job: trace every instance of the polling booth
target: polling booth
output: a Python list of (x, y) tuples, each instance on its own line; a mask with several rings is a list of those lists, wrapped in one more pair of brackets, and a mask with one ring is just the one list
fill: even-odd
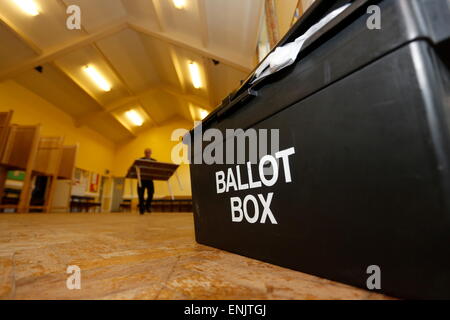
[[(322, 277), (403, 298), (450, 298), (450, 130), (450, 2), (440, 0), (368, 0), (342, 1), (318, 0), (312, 6), (241, 86), (184, 139), (190, 146), (191, 172), (196, 240), (200, 243)], [(367, 286), (373, 269), (381, 274), (381, 285)], [(378, 11), (381, 15), (381, 25), (373, 20)], [(240, 146), (244, 146), (245, 156), (240, 153)], [(208, 129), (216, 129), (212, 135)], [(201, 138), (208, 133), (208, 139)]]
[[(0, 112), (0, 210), (13, 210), (17, 212), (26, 212), (37, 209), (44, 212), (49, 212), (54, 209), (69, 209), (69, 195), (58, 195), (58, 199), (54, 199), (57, 182), (64, 180), (69, 182), (69, 194), (74, 169), (78, 145), (63, 145), (64, 137), (41, 137), (41, 125), (23, 125), (11, 124), (12, 112)], [(6, 183), (14, 182), (14, 189), (8, 188), (5, 193)], [(14, 194), (16, 197), (7, 197), (8, 194)]]
[[(41, 209), (45, 212), (49, 212), (53, 198), (56, 184), (60, 171), (64, 148), (63, 144), (64, 142), (64, 137), (41, 137), (39, 143), (33, 169), (33, 176), (37, 179), (43, 182), (44, 186), (40, 195), (37, 195), (37, 203), (31, 203), (29, 208), (34, 209)], [(35, 196), (38, 190), (39, 185), (35, 185)], [(26, 193), (28, 190), (24, 190)]]
[(76, 145), (63, 145), (62, 148), (61, 160), (58, 172), (57, 177), (62, 180), (72, 180), (74, 172), (76, 159), (79, 146), (78, 144)]
[(41, 127), (40, 125), (29, 125), (25, 126), (17, 125), (12, 125), (8, 127), (8, 134), (4, 144), (3, 153), (0, 160), (0, 167), (2, 168), (3, 174), (0, 180), (1, 190), (3, 194), (4, 185), (6, 181), (6, 173), (10, 170), (18, 170), (24, 172), (24, 176), (23, 183), (20, 194), (19, 202), (12, 204), (1, 204), (0, 208), (14, 208), (18, 212), (25, 212), (29, 204), (30, 200), (33, 174), (33, 168), (38, 151)]
[[(0, 161), (3, 157), (3, 154), (6, 146), (9, 134), (10, 127), (10, 123), (12, 118), (13, 111), (11, 110), (7, 112), (0, 112)], [(7, 176), (7, 171), (8, 171), (6, 166), (1, 165), (1, 160), (0, 163), (0, 198), (4, 192), (4, 186)]]

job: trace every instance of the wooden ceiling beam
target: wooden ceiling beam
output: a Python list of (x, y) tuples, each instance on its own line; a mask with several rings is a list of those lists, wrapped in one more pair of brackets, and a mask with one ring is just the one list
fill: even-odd
[(94, 33), (83, 36), (78, 39), (65, 44), (57, 48), (44, 53), (39, 56), (14, 65), (0, 73), (0, 81), (2, 81), (12, 77), (22, 72), (43, 64), (51, 62), (58, 58), (78, 49), (84, 47), (102, 39), (115, 34), (128, 28), (129, 27), (125, 19), (120, 19), (120, 20)]
[(184, 100), (205, 108), (206, 109), (211, 109), (212, 107), (207, 99), (197, 96), (181, 92), (177, 89), (171, 86), (167, 85), (155, 85), (157, 86), (152, 86), (141, 91), (137, 92), (135, 96), (123, 98), (113, 102), (104, 107), (104, 111), (108, 112), (112, 112), (116, 110), (131, 104), (139, 102), (142, 97), (147, 94), (152, 93), (156, 91), (163, 91), (177, 97), (184, 99)]
[(198, 96), (181, 92), (178, 90), (170, 86), (166, 85), (160, 85), (159, 88), (165, 92), (180, 98), (197, 106), (201, 107), (205, 109), (210, 110), (212, 109), (208, 100)]
[(162, 17), (162, 10), (161, 6), (159, 2), (154, 3), (156, 2), (153, 0), (149, 0), (153, 12), (156, 19), (156, 21), (158, 28), (160, 32), (164, 32), (165, 30)]
[(136, 96), (128, 96), (130, 97), (125, 97), (117, 100), (103, 107), (105, 112), (112, 112), (124, 107), (127, 106), (135, 104), (139, 104), (141, 103), (138, 97)]
[(245, 72), (250, 72), (253, 68), (250, 61), (241, 61), (226, 54), (210, 49), (197, 47), (184, 40), (181, 40), (162, 32), (152, 31), (133, 22), (127, 22), (127, 19), (119, 19), (118, 21), (94, 33), (85, 35), (73, 41), (71, 41), (54, 49), (44, 52), (37, 57), (29, 59), (11, 66), (0, 73), (0, 81), (10, 78), (22, 72), (43, 64), (51, 62), (73, 51), (94, 43), (102, 39), (120, 32), (128, 28), (130, 28), (136, 31), (171, 44), (177, 47), (181, 47), (208, 58), (216, 60), (236, 69)]
[[(142, 105), (142, 102), (139, 97), (131, 88), (122, 75), (103, 51), (98, 45), (94, 43), (93, 45), (94, 47), (98, 52), (118, 79), (122, 83), (130, 97), (126, 97), (125, 99), (130, 99), (137, 100), (138, 104)], [(144, 110), (147, 116), (150, 120), (156, 124), (156, 122), (153, 118), (153, 117), (145, 108)]]
[[(67, 73), (59, 66), (54, 62), (51, 62), (52, 66), (53, 66), (63, 75), (68, 79), (77, 87), (97, 104), (99, 108), (99, 110), (91, 112), (87, 115), (82, 117), (74, 118), (74, 123), (76, 127), (80, 127), (88, 124), (91, 119), (92, 121), (96, 117), (100, 115), (105, 115), (105, 113), (103, 109), (103, 107), (98, 100), (97, 100), (86, 91), (76, 80)], [(124, 128), (134, 137), (136, 136), (135, 133), (130, 130), (125, 126), (118, 121), (118, 122)]]
[[(72, 77), (67, 73), (59, 66), (54, 62), (50, 63), (76, 86), (84, 93), (88, 96), (98, 104), (100, 110), (99, 110), (91, 112), (88, 115), (74, 119), (74, 122), (76, 127), (80, 127), (88, 124), (89, 120), (91, 120), (97, 116), (99, 115), (103, 115), (105, 114), (104, 110), (101, 110), (102, 109), (104, 108), (100, 102), (91, 95)], [(128, 128), (124, 126), (118, 121), (122, 127), (126, 129), (129, 133), (135, 136), (134, 132), (133, 132)]]
[[(79, 117), (74, 121), (76, 127), (88, 126), (92, 125), (92, 122), (96, 120), (99, 117), (106, 116), (104, 115), (110, 114), (109, 113), (103, 110), (99, 111), (91, 112), (81, 117)], [(129, 128), (125, 126), (117, 119), (112, 115), (111, 115), (117, 123), (119, 123), (121, 127), (125, 129), (132, 137), (136, 137), (136, 133)]]
[(96, 43), (93, 43), (92, 46), (100, 56), (103, 59), (115, 76), (121, 83), (124, 87), (128, 94), (132, 96), (135, 94), (128, 84), (125, 79), (117, 69), (112, 62), (103, 51)]
[(77, 80), (64, 70), (55, 62), (54, 61), (49, 63), (54, 67), (64, 76), (69, 80), (80, 90), (94, 101), (100, 107), (102, 107), (102, 105), (100, 101), (94, 96), (89, 93)]
[[(125, 79), (115, 66), (107, 55), (100, 47), (97, 43), (98, 42), (94, 42), (90, 44), (103, 60), (108, 66), (115, 76), (121, 83), (127, 92), (131, 97), (127, 97), (127, 98), (131, 98), (135, 96), (135, 94)], [(65, 11), (66, 11), (68, 6), (64, 0), (58, 0), (58, 2), (64, 10)], [(89, 33), (83, 25), (82, 23), (81, 25), (81, 29), (84, 34), (89, 35)], [(151, 116), (146, 112), (148, 117), (151, 118)], [(71, 79), (75, 82), (76, 82), (75, 79)], [(124, 126), (127, 130), (128, 128)]]
[[(110, 114), (116, 111), (126, 107), (132, 104), (135, 104), (144, 107), (141, 102), (142, 96), (146, 95), (146, 94), (160, 90), (183, 100), (210, 111), (212, 108), (209, 103), (209, 101), (203, 98), (194, 95), (186, 94), (181, 92), (177, 89), (167, 85), (159, 85), (153, 86), (139, 92), (135, 96), (127, 97), (123, 98), (116, 101), (103, 107), (103, 110), (93, 112), (86, 115), (76, 120), (78, 125), (84, 124), (90, 120), (95, 119), (95, 117), (102, 116), (106, 114)], [(157, 125), (160, 125), (153, 119), (150, 114), (150, 120)]]
[(154, 31), (142, 26), (137, 22), (130, 19), (129, 24), (132, 29), (147, 36), (152, 37), (173, 45), (173, 46), (183, 48), (198, 54), (205, 57), (216, 60), (235, 69), (248, 73), (253, 69), (251, 58), (246, 61), (243, 59), (237, 59), (236, 57), (232, 57), (221, 50), (207, 48), (201, 47), (196, 46), (187, 40), (183, 40), (175, 37), (175, 36), (160, 32)]
[(154, 124), (159, 125), (159, 124), (154, 118), (152, 114), (147, 110), (148, 109), (143, 107), (142, 96), (157, 89), (156, 87), (151, 87), (149, 88), (141, 91), (131, 96), (120, 99), (109, 104), (105, 106), (104, 107), (104, 111), (107, 112), (111, 113), (119, 109), (132, 105), (141, 106), (145, 112), (147, 116)]
[(186, 87), (187, 87), (185, 75), (183, 72), (180, 61), (177, 55), (173, 46), (169, 45), (169, 52), (171, 61), (176, 73), (177, 78), (183, 93), (186, 92)]
[[(125, 80), (111, 61), (104, 52), (98, 45), (96, 42), (94, 42), (90, 44), (105, 62), (114, 74), (122, 84), (126, 90), (130, 95), (134, 95), (134, 94), (129, 86)], [(65, 11), (66, 11), (68, 6), (65, 2), (64, 0), (58, 0), (58, 2), (64, 10)], [(85, 35), (89, 35), (89, 33), (83, 25), (81, 22), (81, 30)]]
[(26, 35), (13, 24), (13, 23), (0, 13), (0, 23), (2, 24), (13, 33), (16, 37), (17, 38), (24, 43), (38, 55), (42, 55), (42, 49), (38, 46)]

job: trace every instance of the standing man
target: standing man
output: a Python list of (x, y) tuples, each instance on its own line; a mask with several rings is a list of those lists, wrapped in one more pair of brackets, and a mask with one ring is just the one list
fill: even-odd
[[(141, 180), (141, 186), (138, 185), (139, 208), (139, 211), (141, 215), (146, 211), (151, 213), (151, 203), (153, 198), (154, 192), (154, 185), (153, 180)], [(140, 158), (140, 159), (152, 161), (156, 161), (155, 159), (151, 158), (152, 152), (151, 148), (146, 148), (144, 151), (144, 157)], [(145, 189), (147, 189), (147, 199), (145, 202)]]

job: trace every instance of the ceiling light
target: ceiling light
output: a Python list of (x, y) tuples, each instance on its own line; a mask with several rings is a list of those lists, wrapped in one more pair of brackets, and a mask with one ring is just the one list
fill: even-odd
[(173, 0), (173, 5), (174, 3), (175, 8), (180, 9), (182, 9), (186, 7), (186, 0)]
[(201, 110), (200, 113), (201, 120), (205, 119), (208, 115), (210, 113), (206, 110)]
[(125, 114), (128, 119), (133, 124), (136, 126), (143, 126), (141, 125), (145, 122), (144, 121), (140, 114), (134, 110), (130, 110), (125, 113)]
[(91, 66), (87, 66), (83, 69), (97, 85), (102, 90), (107, 92), (111, 90), (111, 86), (107, 80), (93, 67)]
[(28, 14), (32, 16), (36, 16), (40, 14), (39, 9), (35, 2), (32, 0), (14, 0), (15, 4), (21, 8), (21, 10)]
[(190, 62), (189, 65), (189, 69), (192, 81), (193, 86), (197, 89), (202, 87), (202, 83), (200, 73), (199, 68), (197, 64), (193, 62)]

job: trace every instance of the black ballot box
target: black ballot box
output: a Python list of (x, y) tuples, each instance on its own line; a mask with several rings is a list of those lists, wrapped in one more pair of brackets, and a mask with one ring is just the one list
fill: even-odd
[[(306, 40), (294, 64), (256, 81), (253, 74), (195, 129), (183, 140), (189, 145), (196, 239), (199, 243), (329, 279), (403, 298), (450, 298), (450, 0), (322, 1), (318, 0), (292, 28), (278, 46), (294, 40), (338, 6), (351, 2), (348, 8)], [(243, 148), (250, 154), (255, 147), (248, 130), (269, 135), (266, 154), (258, 152), (257, 161), (239, 159), (239, 138), (244, 141)], [(380, 29), (371, 27), (368, 21), (378, 7), (381, 20)], [(205, 152), (217, 156), (218, 161), (193, 161), (196, 155), (201, 160)], [(379, 284), (370, 287), (371, 270), (378, 276)], [(271, 142), (278, 140), (278, 148), (272, 153)], [(244, 140), (236, 134), (239, 128), (244, 131)], [(256, 148), (264, 149), (259, 139)]]

